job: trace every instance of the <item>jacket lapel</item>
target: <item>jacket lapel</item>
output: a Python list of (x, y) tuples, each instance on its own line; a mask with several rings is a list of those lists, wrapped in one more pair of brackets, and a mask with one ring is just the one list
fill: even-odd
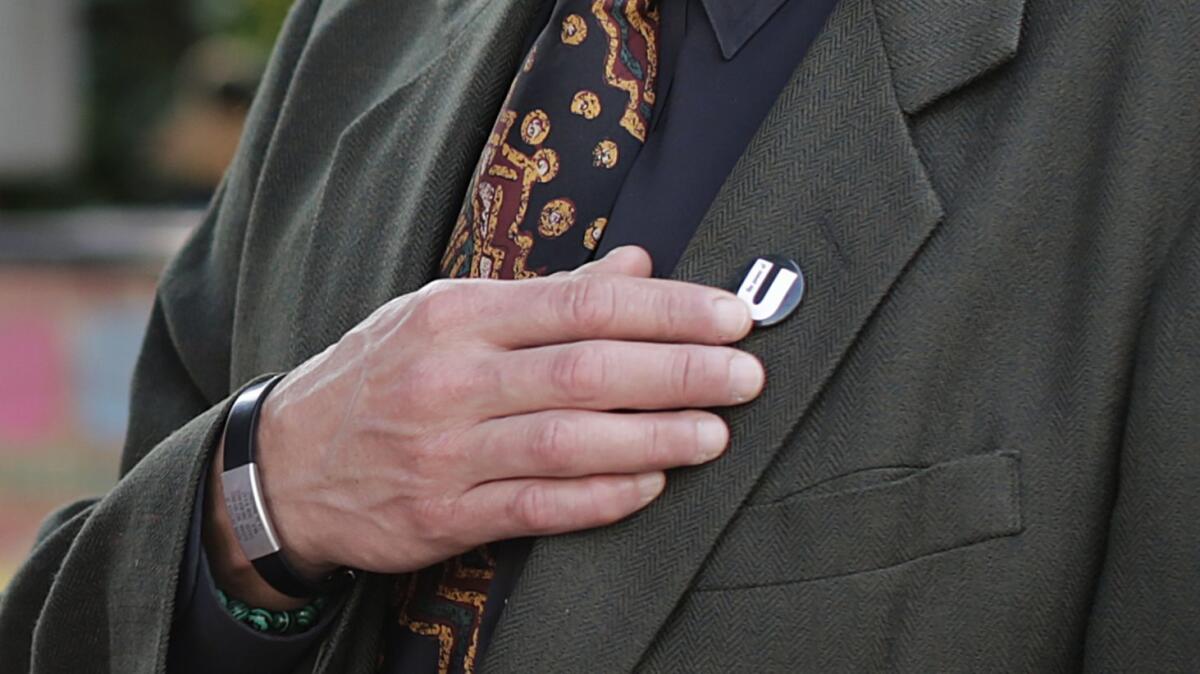
[[(725, 414), (733, 433), (728, 455), (709, 466), (672, 472), (665, 495), (643, 512), (615, 526), (537, 541), (486, 656), (486, 671), (625, 671), (633, 669), (672, 611), (723, 530), (834, 371), (865, 322), (941, 219), (942, 207), (909, 136), (904, 107), (919, 108), (1009, 57), (1008, 20), (997, 20), (993, 31), (964, 20), (962, 15), (1001, 16), (987, 3), (928, 3), (971, 7), (947, 22), (930, 15), (925, 25), (911, 19), (896, 0), (842, 0), (723, 188), (674, 274), (687, 281), (729, 287), (737, 270), (755, 256), (772, 252), (795, 258), (807, 276), (808, 292), (797, 311), (781, 324), (755, 332), (741, 346), (765, 361), (769, 383), (760, 399)], [(954, 26), (967, 27), (999, 45), (993, 50), (980, 48), (964, 61), (947, 58), (923, 72), (911, 66), (931, 43), (957, 41)], [(896, 5), (888, 25), (874, 3)], [(1004, 0), (999, 4), (1019, 7), (1021, 0)]]

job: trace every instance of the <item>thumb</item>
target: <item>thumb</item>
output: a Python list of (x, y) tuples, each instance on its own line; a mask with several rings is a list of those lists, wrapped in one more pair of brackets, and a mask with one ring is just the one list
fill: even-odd
[(602, 258), (588, 263), (576, 269), (574, 273), (589, 274), (601, 273), (626, 275), (637, 277), (648, 278), (652, 272), (652, 261), (647, 251), (640, 247), (631, 245), (615, 248)]

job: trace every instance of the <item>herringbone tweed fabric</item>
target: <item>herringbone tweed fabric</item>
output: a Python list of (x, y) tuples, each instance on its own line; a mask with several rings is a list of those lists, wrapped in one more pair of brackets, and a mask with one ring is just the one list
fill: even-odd
[[(538, 541), (486, 657), (484, 671), (1197, 671), (1200, 665), (1200, 569), (1196, 555), (1200, 510), (1200, 87), (1200, 19), (1192, 3), (1176, 0), (843, 0), (725, 186), (676, 272), (681, 279), (719, 285), (751, 255), (774, 252), (794, 257), (806, 271), (810, 292), (793, 318), (744, 342), (766, 365), (770, 380), (762, 399), (727, 413), (734, 438), (728, 456), (706, 467), (675, 472), (661, 501), (617, 527)], [(241, 149), (205, 223), (164, 277), (135, 382), (133, 419), (119, 486), (108, 495), (57, 514), (0, 605), (0, 661), (5, 672), (161, 671), (165, 664), (174, 591), (194, 488), (231, 391), (260, 373), (287, 369), (330, 343), (381, 303), (428, 281), (516, 62), (534, 0), (300, 0), (277, 50)], [(317, 672), (367, 672), (374, 666), (387, 578), (362, 581), (314, 662)]]

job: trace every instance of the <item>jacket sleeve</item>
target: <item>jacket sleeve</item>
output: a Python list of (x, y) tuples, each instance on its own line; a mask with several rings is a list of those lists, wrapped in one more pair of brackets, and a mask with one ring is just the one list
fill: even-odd
[(206, 469), (201, 474), (176, 597), (177, 606), (168, 655), (168, 673), (173, 674), (207, 674), (214, 671), (229, 674), (268, 674), (294, 671), (319, 642), (331, 625), (339, 607), (336, 603), (327, 607), (316, 624), (303, 633), (285, 636), (262, 633), (236, 621), (220, 603), (216, 595), (217, 588), (211, 575), (201, 539), (201, 528), (205, 489), (209, 473)]
[(1200, 671), (1200, 373), (1200, 228), (1197, 219), (1178, 237), (1157, 280), (1143, 324), (1133, 378), (1115, 502), (1109, 528), (1106, 556), (1097, 586), (1086, 642), (1086, 670), (1096, 672)]
[(161, 280), (134, 376), (130, 420), (117, 485), (102, 498), (72, 504), (51, 515), (41, 528), (36, 545), (0, 600), (0, 659), (6, 672), (106, 671), (111, 672), (163, 672), (175, 607), (176, 590), (199, 479), (222, 428), (230, 393), (242, 383), (230, 381), (230, 359), (235, 297), (243, 232), (266, 151), (320, 0), (300, 0), (290, 13), (251, 110), (238, 152), (201, 225), (168, 267)]

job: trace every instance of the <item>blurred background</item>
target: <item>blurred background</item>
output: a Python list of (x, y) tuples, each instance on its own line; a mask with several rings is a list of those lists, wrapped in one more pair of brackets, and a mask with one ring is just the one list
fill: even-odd
[(54, 508), (81, 497), (100, 494), (113, 485), (128, 411), (129, 382), (159, 271), (194, 227), (236, 147), (245, 113), (290, 0), (0, 0), (0, 589), (29, 552), (38, 523)]

